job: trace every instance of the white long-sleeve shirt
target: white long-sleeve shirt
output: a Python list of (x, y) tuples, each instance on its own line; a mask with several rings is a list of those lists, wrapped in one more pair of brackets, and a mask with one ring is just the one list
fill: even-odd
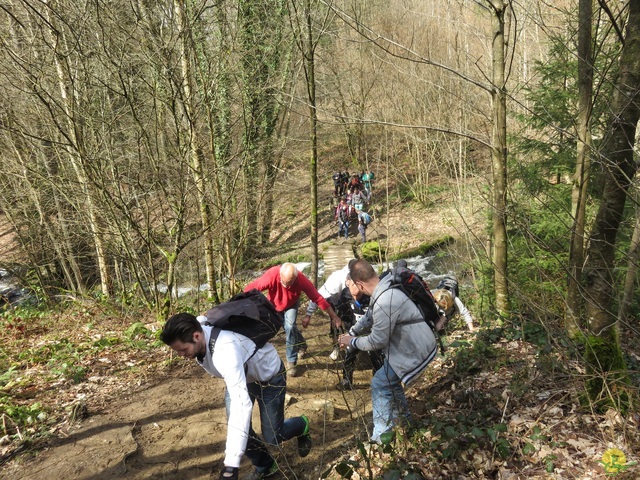
[(471, 315), (469, 311), (463, 303), (457, 296), (453, 296), (454, 304), (452, 308), (445, 312), (445, 314), (449, 320), (457, 314), (461, 315), (467, 325), (473, 324), (473, 320)]
[[(318, 291), (326, 300), (337, 299), (346, 285), (346, 279), (349, 273), (349, 268), (348, 264), (346, 266), (339, 270), (332, 273), (318, 290)], [(306, 314), (310, 316), (317, 310), (318, 305), (312, 301), (310, 301), (307, 307)]]
[(209, 374), (224, 381), (231, 400), (227, 425), (227, 434), (224, 465), (232, 467), (239, 467), (241, 459), (246, 449), (251, 421), (252, 411), (252, 406), (247, 387), (247, 383), (258, 382), (267, 382), (280, 372), (281, 360), (275, 348), (268, 343), (254, 354), (255, 346), (254, 342), (245, 336), (226, 330), (221, 330), (216, 340), (213, 355), (208, 347), (213, 327), (203, 325), (207, 350), (202, 361), (196, 360)]

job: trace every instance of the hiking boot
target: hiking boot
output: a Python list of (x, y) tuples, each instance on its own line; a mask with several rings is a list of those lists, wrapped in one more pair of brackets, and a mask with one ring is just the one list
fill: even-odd
[(308, 347), (306, 343), (306, 341), (300, 348), (297, 354), (299, 360), (305, 358), (307, 354), (307, 351)]
[(304, 433), (297, 437), (298, 447), (298, 453), (300, 457), (306, 457), (310, 452), (312, 446), (312, 442), (311, 437), (309, 431), (309, 421), (306, 416), (302, 415), (301, 417), (305, 423)]
[(351, 381), (348, 380), (350, 379), (344, 378), (336, 385), (336, 388), (340, 391), (346, 391), (351, 390), (353, 389), (353, 385)]
[(296, 377), (298, 374), (298, 370), (296, 364), (292, 362), (287, 362), (287, 374), (292, 377)]
[(340, 350), (338, 346), (335, 346), (333, 350), (329, 356), (331, 360), (336, 361), (338, 360), (340, 354)]
[(278, 472), (278, 464), (274, 461), (267, 471), (261, 472), (255, 469), (250, 473), (243, 477), (242, 480), (259, 480), (270, 477), (274, 475)]

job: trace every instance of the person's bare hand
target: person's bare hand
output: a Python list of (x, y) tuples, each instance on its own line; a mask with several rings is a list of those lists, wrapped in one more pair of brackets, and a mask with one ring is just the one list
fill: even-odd
[(343, 334), (338, 337), (338, 342), (341, 347), (345, 347), (350, 345), (351, 340), (355, 338), (350, 335), (346, 334)]
[(311, 316), (309, 315), (305, 315), (302, 320), (301, 323), (303, 328), (306, 329), (310, 323), (311, 319)]

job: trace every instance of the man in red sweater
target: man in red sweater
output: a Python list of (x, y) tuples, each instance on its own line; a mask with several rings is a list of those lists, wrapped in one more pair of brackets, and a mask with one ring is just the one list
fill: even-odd
[[(296, 323), (298, 307), (301, 293), (304, 292), (310, 300), (317, 304), (320, 308), (328, 313), (333, 323), (338, 329), (341, 325), (341, 321), (330, 305), (318, 291), (307, 277), (296, 269), (295, 265), (290, 262), (270, 268), (260, 277), (245, 286), (245, 292), (254, 289), (261, 291), (267, 291), (267, 297), (274, 305), (277, 311), (284, 313), (284, 328), (286, 336), (286, 348), (287, 368), (290, 376), (297, 376), (296, 364), (300, 353), (300, 358), (306, 351), (306, 342)], [(302, 326), (307, 328), (308, 322)]]

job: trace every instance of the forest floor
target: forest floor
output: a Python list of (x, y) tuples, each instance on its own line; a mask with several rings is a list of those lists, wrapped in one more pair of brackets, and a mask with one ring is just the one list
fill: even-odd
[[(285, 416), (309, 415), (314, 446), (308, 458), (297, 458), (294, 442), (285, 443), (277, 454), (280, 473), (272, 478), (293, 479), (341, 478), (338, 472), (352, 465), (351, 478), (383, 478), (381, 471), (398, 470), (384, 478), (468, 479), (581, 479), (606, 478), (602, 455), (613, 447), (627, 453), (625, 463), (610, 461), (620, 478), (640, 478), (638, 465), (640, 419), (636, 412), (624, 417), (611, 410), (599, 415), (580, 404), (582, 366), (539, 340), (539, 331), (508, 335), (505, 328), (485, 327), (479, 318), (480, 329), (474, 334), (453, 327), (446, 337), (447, 353), (438, 356), (420, 380), (406, 392), (415, 420), (424, 427), (411, 443), (398, 437), (393, 448), (358, 448), (358, 442), (366, 443), (370, 426), (369, 366), (363, 357), (355, 374), (355, 390), (340, 393), (335, 387), (340, 378), (341, 363), (328, 359), (332, 348), (325, 315), (316, 315), (305, 333), (309, 344), (309, 355), (301, 361), (302, 375), (288, 380), (289, 399)], [(3, 461), (0, 479), (190, 479), (217, 478), (224, 454), (226, 431), (222, 381), (209, 377), (196, 363), (176, 357), (164, 346), (133, 349), (135, 335), (127, 348), (108, 348), (84, 359), (86, 379), (75, 384), (68, 376), (56, 382), (34, 381), (10, 391), (26, 405), (38, 401), (43, 410), (63, 412), (51, 425), (47, 437), (33, 444), (12, 441), (8, 434), (0, 442)], [(0, 333), (1, 343), (20, 342), (26, 348), (54, 348), (44, 339), (53, 324), (62, 329), (70, 344), (88, 338), (103, 342), (140, 321), (150, 330), (159, 327), (154, 318), (134, 319), (88, 306), (71, 319), (44, 318), (22, 322), (18, 318)], [(369, 233), (370, 239), (395, 239), (392, 248), (398, 251), (449, 234), (455, 237), (472, 222), (470, 215), (455, 223), (456, 214), (397, 205), (389, 217), (379, 212)], [(305, 242), (305, 222), (283, 215), (272, 237), (280, 240), (273, 247), (291, 254)], [(321, 247), (337, 241), (327, 204), (321, 215)], [(285, 345), (282, 334), (273, 341), (282, 355)], [(34, 363), (31, 368), (51, 369), (55, 366)], [(244, 459), (241, 476), (252, 468)], [(12, 428), (7, 418), (3, 417), (5, 433)]]

